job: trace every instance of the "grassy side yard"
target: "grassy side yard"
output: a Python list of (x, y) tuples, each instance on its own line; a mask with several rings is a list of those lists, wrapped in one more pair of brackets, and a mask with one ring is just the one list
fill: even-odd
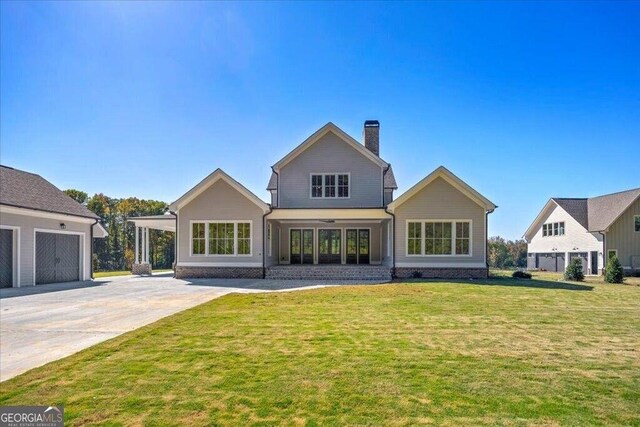
[[(553, 282), (564, 281), (563, 273), (540, 271), (528, 271), (533, 275), (533, 279)], [(586, 275), (583, 283), (588, 285), (599, 284), (606, 284), (602, 275)], [(494, 278), (510, 278), (514, 270), (510, 270), (490, 269), (490, 275)], [(640, 286), (640, 277), (624, 277), (624, 285)]]
[(640, 425), (640, 286), (569, 285), (552, 281), (494, 279), (470, 283), (417, 282), (375, 286), (347, 286), (285, 293), (229, 295), (167, 318), (1, 384), (0, 405), (64, 403), (68, 425), (100, 424), (211, 425), (401, 425), (426, 424), (449, 425)]

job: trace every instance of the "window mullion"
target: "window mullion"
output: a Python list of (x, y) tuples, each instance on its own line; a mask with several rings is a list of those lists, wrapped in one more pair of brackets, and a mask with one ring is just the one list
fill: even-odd
[(238, 223), (236, 222), (233, 223), (234, 227), (234, 248), (233, 252), (234, 256), (237, 256), (238, 252)]
[(209, 254), (209, 223), (205, 222), (204, 225), (205, 231), (204, 229), (205, 245), (205, 255), (208, 256)]
[(457, 255), (457, 249), (456, 244), (457, 246), (457, 239), (456, 241), (457, 235), (456, 231), (457, 229), (457, 224), (456, 220), (451, 222), (452, 230), (452, 243), (451, 241), (452, 247), (452, 255)]

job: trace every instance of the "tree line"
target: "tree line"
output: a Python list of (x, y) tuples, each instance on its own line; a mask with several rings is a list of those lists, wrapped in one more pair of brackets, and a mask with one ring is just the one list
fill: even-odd
[(498, 236), (489, 237), (488, 246), (488, 261), (490, 267), (503, 269), (516, 268), (525, 268), (527, 265), (527, 243), (523, 240), (510, 241)]
[[(95, 271), (130, 270), (135, 259), (135, 227), (133, 223), (128, 223), (127, 219), (132, 217), (163, 214), (168, 208), (167, 202), (152, 200), (142, 200), (134, 197), (122, 198), (112, 198), (100, 193), (91, 197), (85, 192), (74, 189), (69, 189), (64, 191), (69, 196), (86, 207), (98, 216), (108, 233), (108, 237), (103, 239), (94, 239), (93, 267)], [(174, 243), (175, 233), (154, 230), (149, 231), (150, 261), (154, 269), (172, 268), (175, 248)]]

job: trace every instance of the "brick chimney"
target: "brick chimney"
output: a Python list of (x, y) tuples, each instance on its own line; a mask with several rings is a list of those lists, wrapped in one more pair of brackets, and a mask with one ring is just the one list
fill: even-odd
[(379, 131), (380, 125), (378, 120), (366, 120), (364, 124), (363, 134), (363, 138), (365, 147), (377, 156), (379, 156)]

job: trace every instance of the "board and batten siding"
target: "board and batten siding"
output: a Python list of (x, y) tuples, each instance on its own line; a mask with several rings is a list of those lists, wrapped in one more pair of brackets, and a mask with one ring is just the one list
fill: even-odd
[[(542, 220), (538, 228), (528, 244), (528, 253), (559, 253), (586, 252), (597, 251), (599, 255), (598, 258), (598, 269), (601, 269), (603, 260), (602, 255), (603, 248), (601, 235), (597, 233), (592, 233), (588, 231), (561, 207), (556, 205)], [(548, 223), (552, 223), (556, 222), (565, 222), (565, 236), (551, 236), (543, 237), (542, 232), (542, 225)], [(565, 256), (567, 263), (570, 257)]]
[[(14, 239), (19, 235), (19, 245), (16, 245), (14, 242), (14, 247), (19, 246), (19, 251), (20, 286), (33, 286), (35, 283), (34, 279), (35, 275), (34, 263), (35, 253), (34, 231), (37, 229), (40, 231), (47, 232), (80, 235), (80, 244), (82, 248), (80, 251), (80, 258), (79, 277), (83, 280), (90, 280), (90, 230), (91, 224), (80, 222), (75, 222), (71, 218), (62, 220), (58, 219), (45, 218), (29, 215), (24, 215), (2, 212), (1, 217), (3, 226), (19, 227), (19, 234), (14, 232)], [(65, 229), (61, 231), (60, 224), (65, 223)]]
[[(381, 207), (383, 202), (382, 187), (383, 170), (380, 165), (376, 164), (354, 149), (332, 132), (328, 133), (284, 166), (279, 172), (279, 208), (334, 208)], [(350, 198), (310, 198), (310, 186), (311, 174), (318, 173), (350, 173)]]
[[(401, 204), (395, 209), (396, 227), (395, 233), (396, 237), (395, 258), (397, 267), (460, 267), (479, 268), (486, 267), (485, 255), (486, 249), (485, 218), (485, 209), (469, 198), (442, 178), (437, 178), (408, 200)], [(471, 239), (471, 256), (466, 255), (462, 256), (407, 256), (407, 244), (406, 233), (408, 220), (471, 220)]]
[[(263, 213), (262, 209), (235, 189), (224, 180), (219, 180), (178, 210), (178, 265), (189, 266), (193, 263), (214, 266), (218, 265), (222, 266), (228, 264), (262, 267), (263, 236), (262, 217)], [(191, 222), (224, 221), (251, 221), (251, 256), (243, 255), (236, 256), (228, 255), (191, 255)]]
[(606, 241), (607, 251), (615, 249), (617, 250), (618, 257), (623, 267), (626, 268), (640, 269), (640, 232), (635, 232), (634, 225), (634, 215), (640, 215), (640, 199), (638, 199), (610, 226), (606, 236)]

